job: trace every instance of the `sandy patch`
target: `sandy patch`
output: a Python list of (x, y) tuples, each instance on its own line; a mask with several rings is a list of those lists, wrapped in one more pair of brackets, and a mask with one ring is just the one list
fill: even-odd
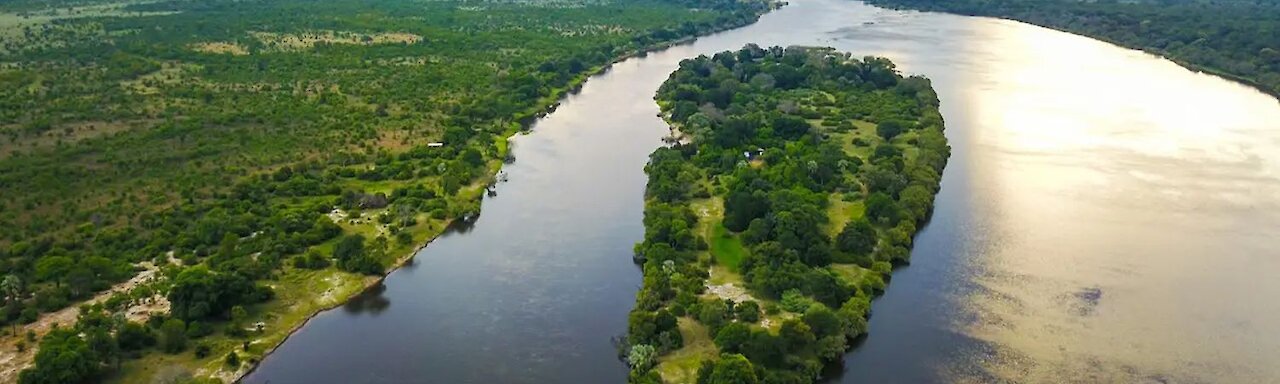
[(219, 54), (244, 55), (249, 54), (248, 50), (244, 47), (236, 43), (224, 42), (205, 42), (201, 43), (196, 43), (191, 45), (191, 49), (199, 52)]
[[(34, 331), (37, 337), (41, 337), (56, 325), (68, 326), (74, 324), (79, 314), (79, 305), (97, 303), (106, 300), (116, 293), (127, 292), (137, 286), (153, 281), (159, 269), (147, 261), (139, 265), (145, 269), (126, 282), (115, 285), (110, 289), (99, 293), (92, 298), (83, 302), (74, 304), (55, 312), (42, 314), (36, 322), (19, 327), (17, 334), (0, 337), (0, 382), (10, 383), (17, 382), (18, 373), (32, 364), (38, 344), (32, 342), (25, 351), (19, 353), (14, 345), (25, 338), (27, 331)], [(169, 302), (162, 297), (157, 296), (146, 300), (137, 306), (126, 311), (126, 316), (133, 321), (144, 321), (154, 312), (168, 312)]]
[(724, 300), (730, 300), (736, 303), (739, 303), (747, 301), (755, 301), (756, 299), (749, 294), (745, 288), (738, 286), (733, 283), (728, 283), (720, 285), (712, 285), (708, 282), (707, 289), (707, 293), (718, 297)]
[(368, 34), (345, 31), (329, 31), (314, 31), (296, 34), (288, 34), (265, 32), (252, 32), (251, 34), (272, 49), (286, 51), (308, 49), (322, 43), (329, 44), (368, 45), (389, 44), (413, 44), (422, 41), (422, 36), (408, 33), (396, 32), (388, 33)]

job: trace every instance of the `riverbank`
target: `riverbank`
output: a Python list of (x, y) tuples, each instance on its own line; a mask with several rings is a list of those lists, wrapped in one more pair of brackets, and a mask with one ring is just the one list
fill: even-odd
[[(577, 93), (590, 78), (607, 72), (614, 65), (632, 58), (694, 41), (701, 36), (687, 36), (675, 40), (654, 45), (627, 53), (614, 59), (607, 64), (595, 67), (573, 78), (568, 86), (554, 90), (551, 95), (541, 99), (543, 107), (536, 107), (525, 113), (526, 118), (516, 118), (519, 122), (502, 135), (501, 141), (496, 145), (500, 149), (496, 160), (490, 160), (488, 178), (469, 187), (470, 199), (477, 208), (476, 212), (461, 220), (473, 220), (481, 213), (482, 203), (485, 193), (500, 181), (493, 180), (501, 170), (502, 164), (510, 159), (510, 140), (517, 135), (532, 133), (531, 128), (534, 122), (554, 111), (569, 94)], [(383, 275), (366, 278), (359, 289), (342, 292), (340, 299), (319, 307), (289, 329), (279, 341), (275, 342), (255, 360), (259, 362), (271, 355), (294, 334), (302, 329), (318, 315), (342, 305), (382, 283), (390, 275), (404, 266), (450, 228), (458, 223), (452, 219), (443, 223), (440, 231), (427, 234), (427, 240), (397, 259)], [(250, 364), (248, 368), (237, 371), (233, 376), (226, 376), (231, 381), (239, 381), (257, 369), (259, 364)], [(751, 24), (732, 24), (707, 32), (711, 34)], [(781, 2), (773, 2), (769, 10), (776, 9), (786, 4)]]
[[(320, 313), (340, 306), (383, 281), (388, 275), (408, 263), (416, 254), (446, 231), (455, 221), (418, 212), (415, 223), (402, 230), (418, 243), (414, 246), (404, 245), (398, 239), (387, 251), (387, 255), (397, 255), (394, 259), (384, 263), (387, 267), (382, 275), (374, 276), (355, 275), (331, 268), (312, 270), (286, 266), (275, 277), (262, 281), (272, 287), (276, 298), (263, 304), (247, 306), (249, 323), (258, 324), (247, 339), (228, 337), (219, 333), (213, 335), (195, 336), (187, 350), (205, 351), (194, 357), (189, 353), (171, 355), (148, 352), (121, 361), (119, 370), (106, 379), (112, 382), (144, 382), (163, 375), (209, 377), (222, 381), (236, 381), (253, 371), (261, 360), (275, 351), (296, 332), (304, 327)], [(633, 51), (612, 60), (607, 64), (592, 68), (574, 77), (567, 86), (553, 90), (526, 113), (517, 115), (516, 121), (497, 139), (496, 154), (486, 161), (486, 174), (459, 194), (448, 198), (455, 215), (472, 218), (479, 214), (481, 201), (509, 154), (508, 141), (513, 135), (525, 132), (535, 119), (554, 109), (567, 94), (575, 92), (593, 75), (607, 71), (612, 64), (648, 52), (691, 41), (696, 36), (688, 36)], [(358, 233), (370, 238), (386, 233), (386, 226), (374, 223), (379, 210), (370, 210), (346, 220), (347, 216), (330, 217), (348, 233)], [(391, 195), (392, 183), (374, 183), (365, 193), (384, 193)], [(234, 351), (244, 363), (237, 366), (223, 364), (224, 357)], [(741, 23), (726, 24), (707, 32), (712, 33), (744, 25), (752, 20), (745, 20)], [(314, 248), (321, 251), (329, 251), (335, 243), (331, 241)], [(32, 345), (25, 357), (34, 355), (36, 346)], [(149, 315), (135, 320), (146, 321)]]
[(1268, 56), (1280, 57), (1279, 47), (1257, 47), (1253, 40), (1264, 40), (1280, 23), (1280, 17), (1275, 16), (1280, 8), (1272, 5), (1222, 4), (1209, 8), (1192, 4), (1175, 4), (1168, 6), (1135, 4), (1047, 3), (1034, 7), (1025, 7), (1015, 2), (975, 2), (959, 1), (950, 3), (922, 2), (915, 0), (867, 0), (869, 4), (882, 7), (1004, 19), (1077, 35), (1140, 51), (1166, 59), (1190, 70), (1216, 76), (1251, 87), (1280, 100), (1280, 70)]

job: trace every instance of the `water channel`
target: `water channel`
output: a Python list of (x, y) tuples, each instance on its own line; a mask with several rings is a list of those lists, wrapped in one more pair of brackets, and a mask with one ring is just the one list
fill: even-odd
[(932, 222), (918, 236), (911, 265), (897, 270), (886, 294), (875, 302), (869, 336), (847, 355), (839, 382), (1280, 382), (1280, 300), (1280, 132), (1280, 102), (1245, 86), (1190, 71), (1160, 58), (1074, 35), (1004, 20), (886, 10), (847, 0), (797, 0), (748, 26), (622, 62), (595, 77), (514, 143), (516, 162), (504, 168), (511, 178), (483, 203), (483, 213), (470, 229), (444, 235), (418, 254), (413, 265), (390, 274), (384, 285), (347, 305), (318, 315), (243, 380), (249, 383), (371, 382), (506, 383), (604, 383), (625, 381), (626, 367), (616, 359), (610, 339), (621, 334), (642, 276), (631, 260), (632, 245), (642, 237), (643, 165), (666, 131), (651, 97), (681, 59), (741, 47), (745, 44), (830, 46), (859, 55), (888, 56), (906, 73), (930, 76), (939, 94), (953, 151)]

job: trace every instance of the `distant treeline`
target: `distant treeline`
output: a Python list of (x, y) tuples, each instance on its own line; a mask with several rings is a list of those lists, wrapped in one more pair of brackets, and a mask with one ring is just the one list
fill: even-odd
[(1169, 0), (1132, 2), (1053, 0), (867, 0), (872, 4), (883, 6), (1007, 18), (1101, 39), (1120, 45), (1162, 55), (1190, 68), (1213, 73), (1252, 85), (1274, 96), (1280, 96), (1280, 1), (1225, 1)]

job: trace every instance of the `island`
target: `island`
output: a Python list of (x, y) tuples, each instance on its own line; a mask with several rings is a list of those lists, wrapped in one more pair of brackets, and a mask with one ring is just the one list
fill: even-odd
[(761, 47), (751, 44), (741, 49), (683, 60), (655, 96), (672, 132), (672, 145), (653, 151), (648, 162), (643, 241), (635, 246), (635, 260), (643, 265), (643, 280), (620, 352), (631, 368), (632, 383), (808, 383), (820, 379), (825, 366), (840, 359), (853, 340), (867, 332), (871, 300), (884, 290), (893, 267), (908, 262), (914, 235), (928, 222), (949, 152), (937, 95), (926, 77), (900, 75), (890, 60), (878, 57), (859, 58), (824, 47)]

